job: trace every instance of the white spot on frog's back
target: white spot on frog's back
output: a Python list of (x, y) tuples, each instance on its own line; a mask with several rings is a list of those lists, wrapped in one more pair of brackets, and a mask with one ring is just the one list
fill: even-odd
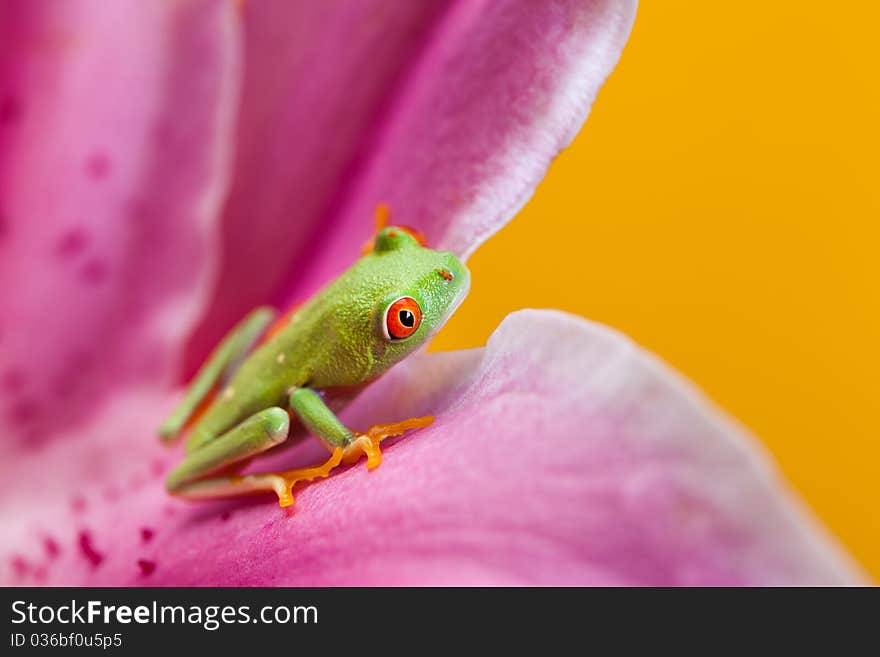
[(282, 364), (285, 360), (285, 354), (283, 353), (279, 353), (276, 357), (276, 361), (278, 364)]
[(228, 400), (233, 398), (235, 394), (235, 390), (231, 387), (226, 387), (223, 393), (223, 398), (224, 400)]

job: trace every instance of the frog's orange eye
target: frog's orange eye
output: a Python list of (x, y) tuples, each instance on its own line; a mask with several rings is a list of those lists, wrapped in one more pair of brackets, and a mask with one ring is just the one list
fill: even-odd
[(401, 297), (389, 305), (385, 315), (384, 330), (386, 338), (390, 340), (400, 340), (411, 336), (419, 327), (422, 317), (421, 310), (416, 300), (411, 297)]

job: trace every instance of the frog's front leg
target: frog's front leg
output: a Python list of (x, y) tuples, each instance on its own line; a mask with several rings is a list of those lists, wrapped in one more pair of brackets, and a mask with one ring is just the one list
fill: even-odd
[(412, 418), (395, 423), (373, 425), (364, 433), (353, 431), (347, 428), (327, 406), (319, 394), (310, 388), (300, 388), (293, 391), (290, 396), (290, 406), (310, 432), (321, 440), (331, 452), (337, 448), (342, 448), (342, 462), (346, 464), (354, 463), (363, 455), (367, 455), (367, 469), (375, 469), (381, 462), (380, 442), (386, 438), (401, 435), (408, 430), (427, 427), (434, 421), (432, 416)]
[[(353, 463), (363, 455), (367, 455), (367, 468), (374, 469), (381, 461), (380, 442), (388, 437), (402, 434), (407, 430), (426, 427), (434, 420), (431, 416), (410, 419), (391, 424), (375, 425), (363, 433), (349, 430), (327, 406), (319, 394), (308, 388), (299, 388), (292, 391), (289, 398), (290, 406), (309, 431), (318, 438), (331, 452), (330, 458), (318, 466), (275, 472), (203, 479), (203, 475), (216, 471), (218, 461), (205, 459), (214, 466), (207, 469), (201, 467), (199, 476), (190, 478), (172, 490), (176, 494), (187, 498), (198, 499), (233, 496), (258, 492), (276, 492), (281, 507), (290, 506), (293, 502), (292, 489), (299, 482), (328, 476), (331, 470), (341, 463)], [(224, 435), (193, 453), (181, 467), (202, 451), (228, 439)], [(254, 453), (244, 448), (241, 453)], [(248, 457), (243, 455), (232, 463)]]

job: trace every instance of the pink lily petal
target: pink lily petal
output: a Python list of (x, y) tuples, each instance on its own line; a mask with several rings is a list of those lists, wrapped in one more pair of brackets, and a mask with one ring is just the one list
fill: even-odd
[(244, 78), (238, 128), (234, 179), (224, 216), (223, 263), (212, 301), (189, 350), (191, 370), (232, 324), (257, 304), (267, 301), (293, 266), (304, 268), (311, 253), (323, 245), (325, 235), (315, 235), (326, 213), (386, 104), (390, 93), (410, 61), (415, 58), (443, 9), (443, 3), (388, 0), (354, 0), (332, 3), (265, 0), (244, 6)]
[(440, 4), (358, 0), (332, 12), (285, 2), (251, 3), (247, 15), (247, 68), (235, 186), (227, 209), (223, 280), (189, 351), (191, 371), (226, 329), (254, 305), (274, 298), (287, 303), (301, 300), (354, 260), (373, 229), (373, 210), (380, 201), (390, 204), (393, 220), (423, 231), (433, 246), (451, 250), (464, 257), (511, 218), (526, 201), (558, 152), (570, 142), (586, 117), (599, 88), (619, 57), (634, 17), (636, 0), (534, 2), (530, 0), (470, 0)]
[(211, 278), (216, 230), (213, 225), (225, 183), (233, 111), (238, 89), (236, 15), (231, 5), (205, 0), (183, 3), (12, 0), (0, 8), (0, 263), (0, 436), (8, 448), (11, 438), (35, 448), (93, 412), (112, 391), (128, 386), (167, 383), (183, 339), (198, 315)]
[[(434, 412), (435, 424), (386, 448), (383, 465), (370, 473), (361, 464), (299, 491), (292, 511), (280, 510), (272, 500), (199, 504), (167, 501), (153, 480), (132, 489), (122, 448), (113, 457), (120, 465), (116, 499), (90, 496), (87, 508), (49, 524), (34, 513), (32, 526), (14, 539), (18, 552), (5, 558), (9, 580), (75, 584), (227, 584), (231, 585), (468, 584), (700, 585), (707, 584), (850, 584), (865, 578), (791, 495), (743, 429), (724, 416), (676, 373), (614, 331), (556, 311), (523, 311), (506, 318), (484, 349), (414, 356), (367, 390), (346, 415), (354, 426)], [(0, 520), (6, 528), (10, 506), (1, 505)]]

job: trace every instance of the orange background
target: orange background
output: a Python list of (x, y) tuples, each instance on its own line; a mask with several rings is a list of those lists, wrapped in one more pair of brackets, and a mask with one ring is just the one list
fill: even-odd
[(878, 307), (880, 212), (880, 152), (879, 5), (870, 2), (833, 6), (822, 1), (723, 3), (664, 0), (643, 2), (620, 64), (602, 90), (585, 128), (555, 164), (525, 210), (472, 257), (473, 287), (469, 298), (435, 341), (434, 350), (481, 345), (506, 314), (521, 307), (557, 307), (618, 327), (680, 369), (763, 439), (792, 485), (875, 578), (880, 578), (880, 402), (880, 311)]

